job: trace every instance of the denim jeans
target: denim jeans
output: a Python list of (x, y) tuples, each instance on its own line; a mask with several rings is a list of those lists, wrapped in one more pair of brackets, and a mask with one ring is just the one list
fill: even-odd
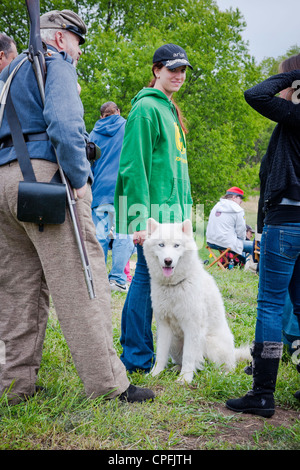
[(262, 342), (267, 341), (278, 342), (282, 342), (283, 316), (288, 292), (293, 305), (293, 311), (300, 323), (300, 223), (292, 223), (294, 224), (272, 225), (266, 225), (263, 231), (260, 248), (259, 282), (256, 329), (255, 336), (256, 342)]
[(282, 329), (283, 327), (282, 336), (283, 342), (288, 346), (291, 353), (293, 352), (293, 345), (300, 341), (300, 323), (298, 323), (296, 315), (293, 314), (293, 305), (288, 294), (286, 298), (283, 314), (283, 324)]
[(105, 257), (105, 264), (107, 261), (107, 255), (110, 245), (112, 248), (112, 267), (108, 277), (110, 280), (114, 280), (122, 285), (126, 284), (127, 276), (124, 271), (126, 264), (135, 250), (132, 238), (128, 234), (127, 238), (123, 238), (124, 236), (115, 233), (113, 228), (113, 239), (109, 238), (110, 231), (115, 225), (115, 210), (113, 204), (105, 204), (92, 209), (92, 215), (94, 223), (96, 227), (96, 236), (103, 249)]
[(243, 240), (243, 252), (248, 254), (252, 254), (253, 252), (254, 242), (250, 240)]
[(123, 348), (121, 359), (128, 371), (133, 372), (140, 369), (148, 373), (155, 361), (153, 346), (153, 339), (151, 326), (152, 324), (152, 312), (150, 282), (150, 278), (142, 247), (137, 244), (137, 262), (134, 276), (129, 289), (123, 309), (121, 323), (121, 336), (120, 341)]

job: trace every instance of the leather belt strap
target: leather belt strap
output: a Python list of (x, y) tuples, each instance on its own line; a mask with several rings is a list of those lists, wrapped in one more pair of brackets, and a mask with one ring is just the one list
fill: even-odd
[[(23, 134), (23, 135), (25, 142), (44, 141), (49, 140), (49, 135), (45, 132), (41, 132), (43, 133), (27, 134)], [(14, 145), (13, 140), (11, 136), (8, 136), (0, 140), (0, 149), (11, 147)]]
[(19, 120), (16, 113), (11, 97), (11, 93), (9, 92), (7, 97), (6, 108), (6, 112), (8, 124), (9, 124), (14, 143), (15, 150), (22, 173), (25, 181), (37, 181), (32, 167), (28, 150), (24, 140), (24, 138)]
[[(9, 91), (7, 98), (7, 103), (6, 107), (7, 119), (11, 132), (11, 138), (13, 139), (16, 153), (19, 164), (25, 181), (30, 181), (35, 182), (36, 178), (34, 172), (27, 147), (25, 143), (25, 136), (22, 132), (21, 126), (13, 104), (10, 92)], [(30, 135), (30, 140), (26, 141), (35, 141), (48, 140), (49, 138), (46, 132), (41, 133), (33, 134), (27, 134), (27, 139)], [(59, 168), (52, 178), (51, 182), (61, 182)]]

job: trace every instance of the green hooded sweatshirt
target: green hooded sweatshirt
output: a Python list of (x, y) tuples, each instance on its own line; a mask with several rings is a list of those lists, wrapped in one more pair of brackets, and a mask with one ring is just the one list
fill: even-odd
[(147, 219), (151, 217), (160, 222), (180, 222), (191, 215), (192, 202), (189, 179), (185, 137), (178, 119), (175, 107), (165, 94), (159, 90), (151, 88), (143, 88), (132, 101), (132, 108), (127, 120), (116, 185), (114, 205), (116, 212), (116, 232), (121, 233), (130, 233), (146, 229)]

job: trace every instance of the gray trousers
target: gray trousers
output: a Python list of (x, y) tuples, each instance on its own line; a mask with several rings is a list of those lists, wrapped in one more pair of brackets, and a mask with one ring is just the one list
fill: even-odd
[[(17, 396), (30, 395), (34, 392), (36, 379), (41, 360), (49, 307), (49, 291), (60, 324), (78, 373), (83, 383), (87, 396), (92, 397), (110, 393), (111, 398), (125, 391), (129, 385), (125, 367), (118, 357), (113, 345), (110, 299), (110, 291), (103, 252), (95, 235), (95, 229), (91, 215), (91, 190), (89, 186), (85, 197), (77, 201), (77, 208), (94, 280), (96, 299), (90, 300), (85, 282), (79, 254), (69, 214), (67, 210), (66, 221), (61, 225), (45, 225), (43, 233), (39, 231), (37, 225), (18, 221), (16, 216), (18, 184), (23, 178), (17, 161), (0, 167), (0, 353), (0, 394), (13, 384), (12, 393)], [(56, 164), (42, 160), (32, 160), (37, 181), (49, 182), (57, 169)]]

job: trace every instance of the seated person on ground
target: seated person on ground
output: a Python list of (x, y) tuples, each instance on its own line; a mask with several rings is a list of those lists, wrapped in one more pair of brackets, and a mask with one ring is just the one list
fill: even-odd
[(241, 206), (244, 195), (244, 191), (237, 187), (231, 187), (213, 208), (210, 214), (206, 232), (206, 239), (209, 246), (214, 249), (225, 249), (230, 247), (231, 251), (242, 256), (245, 253), (252, 253), (253, 247), (253, 242), (249, 240), (246, 240), (246, 227), (244, 210)]

